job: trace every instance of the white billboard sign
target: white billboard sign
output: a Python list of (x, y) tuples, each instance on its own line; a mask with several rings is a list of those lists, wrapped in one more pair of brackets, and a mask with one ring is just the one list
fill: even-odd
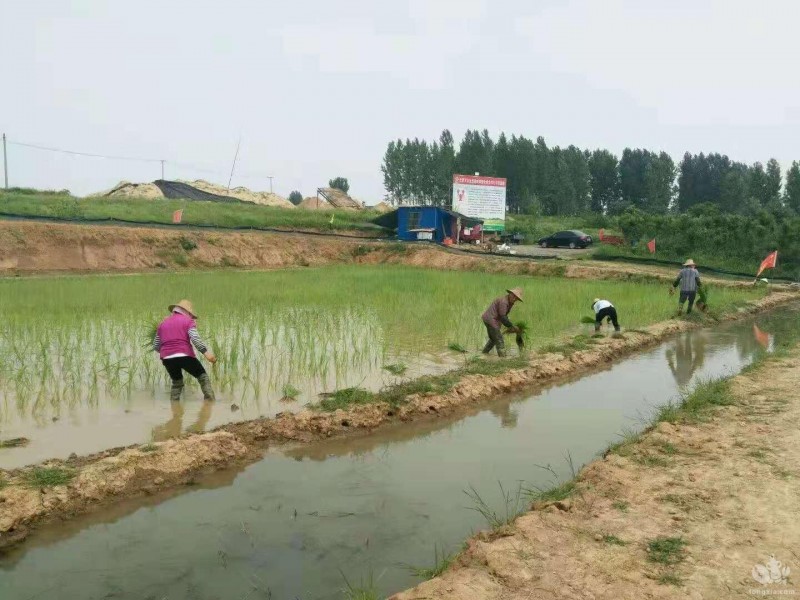
[(453, 178), (453, 187), (452, 210), (473, 218), (484, 219), (484, 231), (503, 231), (504, 227), (506, 200), (506, 178), (463, 175), (455, 174)]

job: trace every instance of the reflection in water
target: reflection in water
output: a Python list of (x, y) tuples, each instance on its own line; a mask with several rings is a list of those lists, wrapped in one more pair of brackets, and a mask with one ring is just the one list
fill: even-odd
[(667, 363), (679, 387), (684, 388), (689, 384), (696, 371), (703, 366), (707, 342), (705, 331), (685, 332), (674, 340), (672, 347), (666, 350)]
[(490, 412), (495, 415), (500, 419), (501, 425), (504, 428), (513, 428), (517, 426), (518, 418), (518, 411), (512, 408), (510, 402), (502, 402), (491, 407), (490, 408)]
[(753, 333), (755, 338), (757, 342), (763, 349), (768, 350), (770, 345), (770, 337), (769, 333), (764, 332), (755, 324), (753, 324)]
[[(170, 402), (171, 410), (171, 417), (166, 423), (154, 427), (152, 431), (152, 437), (153, 441), (162, 441), (180, 436), (182, 432), (182, 423), (185, 410), (182, 402)], [(207, 424), (211, 417), (214, 401), (204, 401), (201, 407), (195, 422), (186, 429), (187, 432), (197, 433), (204, 431)]]

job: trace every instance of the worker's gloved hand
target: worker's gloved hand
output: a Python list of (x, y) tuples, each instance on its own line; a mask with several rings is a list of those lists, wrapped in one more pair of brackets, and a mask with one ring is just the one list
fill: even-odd
[(204, 353), (204, 357), (208, 360), (208, 362), (212, 364), (216, 363), (217, 359), (215, 355), (210, 351), (208, 351)]
[(672, 296), (675, 294), (675, 289), (674, 287), (670, 287), (669, 290), (669, 295)]
[(507, 328), (505, 333), (508, 334), (514, 334), (519, 333), (519, 331), (517, 327), (509, 327), (511, 328)]

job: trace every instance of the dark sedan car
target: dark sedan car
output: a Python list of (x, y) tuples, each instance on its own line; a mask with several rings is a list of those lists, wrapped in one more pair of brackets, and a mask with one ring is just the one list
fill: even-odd
[(567, 230), (558, 232), (538, 240), (538, 243), (542, 248), (553, 247), (585, 248), (593, 243), (592, 237), (582, 231), (576, 230)]

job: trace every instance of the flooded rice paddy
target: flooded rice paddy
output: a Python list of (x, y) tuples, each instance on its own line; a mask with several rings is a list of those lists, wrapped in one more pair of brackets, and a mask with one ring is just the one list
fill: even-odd
[(759, 354), (777, 345), (798, 341), (800, 312), (793, 306), (750, 321), (682, 334), (651, 350), (580, 379), (531, 394), (500, 398), (464, 417), (387, 428), (374, 435), (271, 451), (260, 461), (242, 470), (220, 473), (168, 499), (160, 498), (118, 506), (112, 511), (39, 532), (31, 542), (0, 559), (0, 598), (97, 599), (105, 598), (318, 600), (343, 598), (346, 586), (372, 583), (380, 598), (419, 581), (407, 566), (432, 567), (436, 547), (456, 552), (465, 538), (487, 524), (464, 492), (470, 485), (501, 515), (507, 510), (497, 483), (512, 491), (519, 485), (547, 487), (555, 483), (551, 473), (535, 465), (550, 465), (560, 478), (569, 478), (568, 454), (577, 466), (591, 460), (624, 431), (640, 429), (656, 408), (699, 380), (738, 372)]
[[(489, 302), (513, 285), (523, 286), (527, 301), (515, 307), (511, 317), (529, 322), (534, 345), (542, 345), (567, 332), (578, 332), (580, 318), (588, 314), (591, 298), (598, 295), (611, 298), (619, 308), (623, 326), (638, 327), (665, 318), (675, 306), (662, 285), (539, 278), (443, 271), (383, 265), (259, 272), (230, 272), (113, 276), (86, 276), (0, 280), (0, 300), (4, 313), (0, 328), (0, 439), (27, 437), (31, 445), (0, 453), (0, 466), (8, 468), (49, 458), (162, 439), (188, 431), (199, 431), (232, 421), (272, 415), (318, 401), (320, 393), (358, 385), (373, 390), (401, 380), (452, 369), (463, 357), (446, 349), (452, 341), (474, 351), (483, 344), (485, 332), (479, 317)], [(190, 297), (199, 313), (198, 328), (220, 359), (210, 373), (220, 401), (214, 404), (203, 404), (199, 388), (190, 381), (180, 406), (168, 402), (168, 379), (155, 354), (149, 348), (149, 331), (166, 313), (166, 305)], [(757, 292), (716, 289), (714, 301), (719, 308), (754, 297)], [(299, 392), (294, 402), (281, 401), (290, 386)], [(403, 375), (391, 374), (387, 365), (405, 366)]]

